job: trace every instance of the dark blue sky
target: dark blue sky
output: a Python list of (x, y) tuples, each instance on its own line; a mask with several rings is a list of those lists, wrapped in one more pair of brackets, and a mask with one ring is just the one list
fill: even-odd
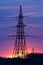
[(14, 5), (12, 4), (16, 5), (20, 4), (18, 5), (23, 4), (43, 4), (43, 0), (0, 0), (0, 5), (9, 5), (11, 4)]

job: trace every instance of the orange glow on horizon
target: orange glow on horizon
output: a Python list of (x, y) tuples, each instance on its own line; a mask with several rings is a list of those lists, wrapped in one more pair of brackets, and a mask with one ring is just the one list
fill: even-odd
[[(5, 57), (3, 58), (12, 58), (12, 54), (7, 54), (3, 56)], [(26, 54), (30, 54), (32, 51), (27, 50)], [(19, 54), (20, 58), (22, 55), (20, 52)], [(19, 56), (16, 56), (18, 55), (14, 56), (16, 58)]]
[[(0, 57), (8, 58), (12, 58), (12, 53), (13, 49), (11, 47), (11, 49), (6, 52), (8, 53), (2, 54), (1, 53), (2, 56)], [(41, 51), (38, 47), (37, 48), (35, 44), (34, 48), (35, 46), (34, 53), (42, 53), (43, 51), (42, 49)], [(29, 54), (32, 53), (32, 47), (28, 46), (27, 47), (27, 52), (25, 52)], [(21, 52), (20, 55), (21, 57)]]
[[(4, 57), (4, 58), (12, 58), (12, 54), (6, 54), (6, 55), (4, 55), (2, 57)], [(29, 49), (27, 50), (28, 54), (32, 53), (32, 50), (30, 50)], [(36, 53), (40, 53), (40, 52), (36, 52)], [(20, 54), (20, 56), (22, 55)], [(37, 51), (37, 50), (36, 51)], [(35, 52), (34, 52), (35, 53)], [(16, 57), (17, 57), (17, 56)]]

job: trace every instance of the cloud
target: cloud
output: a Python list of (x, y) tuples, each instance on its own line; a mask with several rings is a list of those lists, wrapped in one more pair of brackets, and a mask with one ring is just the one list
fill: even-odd
[(0, 6), (0, 10), (4, 10), (11, 9), (19, 8), (19, 6)]
[(43, 28), (43, 24), (27, 24), (27, 27), (32, 28)]
[[(9, 9), (19, 8), (21, 6), (19, 5), (7, 5), (9, 6), (5, 5), (7, 6), (0, 6), (0, 10)], [(43, 5), (22, 5), (22, 8), (37, 8), (42, 7), (43, 9)]]
[[(24, 16), (34, 17), (43, 16), (43, 14), (39, 12), (26, 12), (28, 13), (23, 13), (23, 17)], [(5, 17), (6, 18), (18, 17), (20, 15), (16, 14), (11, 14)]]
[(38, 14), (38, 12), (27, 12), (29, 13), (24, 13), (24, 15), (28, 16)]
[[(23, 14), (26, 16), (36, 17), (40, 17), (43, 16), (43, 5), (22, 5), (23, 10), (22, 8), (22, 10), (25, 12)], [(18, 8), (19, 10), (20, 6), (19, 5), (17, 6), (0, 6), (0, 10), (9, 10), (12, 9), (10, 10)], [(13, 17), (15, 15), (16, 16), (18, 14), (12, 14), (7, 17)], [(15, 12), (15, 11), (14, 10), (14, 12)]]
[(0, 28), (7, 27), (14, 26), (11, 24), (0, 24)]
[(27, 12), (29, 13), (25, 13), (22, 15), (33, 17), (43, 17), (43, 12)]

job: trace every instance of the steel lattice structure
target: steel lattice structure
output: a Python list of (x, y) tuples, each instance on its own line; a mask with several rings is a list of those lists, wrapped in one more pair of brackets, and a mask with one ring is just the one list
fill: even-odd
[(17, 29), (16, 37), (15, 42), (13, 53), (13, 57), (15, 53), (15, 56), (20, 56), (24, 57), (26, 55), (27, 49), (26, 45), (25, 36), (24, 28), (25, 26), (23, 22), (23, 18), (24, 16), (22, 14), (22, 7), (20, 5), (20, 10), (18, 19), (18, 23), (16, 27)]

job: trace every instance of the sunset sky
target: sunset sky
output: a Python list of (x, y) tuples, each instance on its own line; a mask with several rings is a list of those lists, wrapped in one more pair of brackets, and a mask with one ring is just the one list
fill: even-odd
[(27, 35), (31, 35), (34, 37), (28, 36), (30, 37), (26, 37), (26, 42), (28, 50), (28, 52), (31, 52), (32, 50), (32, 48), (34, 48), (34, 52), (39, 53), (43, 53), (43, 0), (0, 0), (0, 56), (3, 57), (7, 57), (12, 55), (14, 45), (15, 41), (15, 37), (14, 39), (7, 37), (13, 34), (16, 34), (16, 30), (14, 27), (12, 30), (11, 26), (15, 26), (17, 24), (18, 20), (16, 19), (11, 18), (19, 15), (19, 9), (21, 4), (22, 6), (22, 11), (24, 16), (28, 16), (31, 18), (26, 17), (26, 19), (25, 17), (23, 21), (25, 25), (26, 23), (27, 27), (25, 28), (25, 32)]

